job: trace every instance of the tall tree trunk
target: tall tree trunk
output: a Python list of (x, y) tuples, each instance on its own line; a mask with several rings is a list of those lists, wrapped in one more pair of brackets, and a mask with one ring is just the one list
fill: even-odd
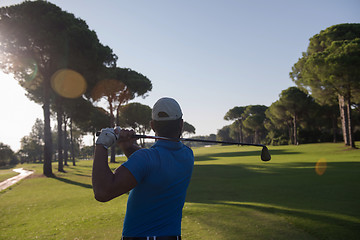
[(63, 136), (64, 146), (63, 151), (64, 149), (64, 165), (67, 166), (68, 166), (68, 148), (67, 131), (67, 119), (65, 115), (64, 116), (64, 131)]
[(352, 120), (351, 107), (351, 99), (350, 101), (351, 97), (349, 93), (349, 98), (348, 96), (346, 107), (347, 105), (347, 110), (348, 128), (349, 142), (349, 146), (353, 148), (355, 148), (355, 144), (353, 138)]
[(348, 116), (346, 113), (347, 110), (346, 109), (344, 98), (344, 96), (338, 95), (339, 105), (340, 114), (341, 120), (342, 129), (344, 144), (346, 145), (350, 145), (349, 142), (348, 126), (348, 122), (347, 118)]
[(240, 142), (244, 142), (243, 129), (242, 131), (243, 127), (242, 121), (241, 119), (240, 126)]
[(50, 86), (49, 79), (45, 77), (44, 84), (44, 93), (43, 91), (44, 97), (43, 109), (44, 115), (44, 157), (43, 174), (48, 177), (53, 175), (52, 170), (52, 138), (51, 134), (50, 117)]
[(288, 132), (289, 136), (290, 144), (294, 144), (294, 139), (293, 138), (294, 134), (293, 133), (293, 128), (291, 123), (291, 126), (289, 122), (288, 125), (289, 134)]
[(333, 137), (333, 143), (336, 143), (337, 141), (337, 117), (335, 113), (333, 113), (332, 116), (332, 121)]
[(293, 128), (294, 144), (294, 145), (298, 145), (297, 129), (297, 115), (298, 114), (294, 113), (293, 122), (294, 125)]
[(236, 120), (236, 123), (238, 127), (237, 141), (240, 142), (241, 142), (241, 135), (240, 130), (241, 132), (240, 124), (240, 120)]
[(70, 120), (70, 138), (71, 150), (71, 154), (73, 166), (76, 166), (75, 159), (74, 143), (73, 138), (73, 130), (72, 117)]
[(60, 99), (58, 97), (56, 100), (57, 115), (57, 119), (58, 139), (58, 171), (60, 172), (64, 172), (63, 165), (63, 133), (62, 129), (63, 117), (62, 104)]
[(243, 128), (242, 124), (242, 120), (241, 119), (237, 119), (239, 128), (238, 127), (239, 135), (239, 142), (244, 142), (242, 128)]

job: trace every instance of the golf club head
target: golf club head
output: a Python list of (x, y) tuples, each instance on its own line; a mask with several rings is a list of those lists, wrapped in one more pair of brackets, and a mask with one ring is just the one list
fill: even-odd
[(267, 161), (271, 160), (271, 156), (267, 147), (265, 145), (262, 149), (261, 156), (261, 160), (263, 161)]

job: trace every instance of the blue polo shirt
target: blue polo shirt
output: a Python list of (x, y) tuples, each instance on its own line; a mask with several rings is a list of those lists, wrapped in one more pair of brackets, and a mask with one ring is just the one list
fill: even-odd
[(123, 229), (123, 236), (132, 237), (161, 236), (172, 236), (181, 235), (181, 226), (182, 210), (184, 205), (187, 188), (191, 178), (194, 162), (194, 158), (192, 150), (180, 142), (159, 140), (149, 149), (142, 149), (133, 153), (123, 165), (131, 172), (136, 179), (138, 184), (130, 193), (127, 204), (127, 209)]

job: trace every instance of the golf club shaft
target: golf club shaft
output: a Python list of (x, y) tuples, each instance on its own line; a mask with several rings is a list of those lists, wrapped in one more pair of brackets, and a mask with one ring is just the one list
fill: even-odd
[[(270, 160), (271, 158), (270, 154), (266, 146), (261, 144), (256, 144), (246, 143), (227, 141), (223, 141), (209, 140), (201, 139), (181, 138), (171, 138), (156, 136), (140, 135), (136, 134), (131, 137), (136, 138), (143, 138), (160, 140), (175, 141), (175, 142), (182, 141), (202, 142), (208, 143), (223, 144), (235, 145), (248, 146), (253, 146), (262, 147), (261, 156), (261, 160), (266, 162)], [(99, 136), (101, 132), (97, 132), (96, 135)]]
[(183, 138), (171, 138), (155, 136), (141, 135), (134, 135), (134, 138), (144, 138), (160, 140), (177, 141), (183, 141), (202, 142), (207, 143), (226, 144), (233, 145), (250, 146), (254, 146), (263, 147), (266, 145), (258, 144), (254, 144), (237, 142), (225, 141), (208, 140), (202, 139)]
[(137, 138), (147, 138), (160, 140), (175, 141), (183, 141), (202, 142), (208, 143), (225, 144), (235, 145), (248, 146), (253, 146), (262, 147), (261, 156), (261, 160), (265, 162), (271, 160), (271, 156), (266, 146), (261, 144), (256, 144), (244, 143), (227, 141), (223, 141), (209, 140), (201, 139), (181, 138), (171, 138), (155, 136), (139, 135), (135, 135), (132, 137)]
[[(142, 138), (159, 140), (176, 141), (183, 141), (202, 142), (209, 143), (222, 144), (235, 145), (248, 146), (252, 146), (265, 147), (265, 145), (259, 144), (254, 144), (237, 142), (227, 141), (223, 141), (209, 140), (201, 139), (183, 138), (170, 138), (157, 136), (141, 135), (136, 134), (132, 136), (134, 137), (132, 138)], [(97, 132), (95, 136), (99, 136), (101, 132)]]

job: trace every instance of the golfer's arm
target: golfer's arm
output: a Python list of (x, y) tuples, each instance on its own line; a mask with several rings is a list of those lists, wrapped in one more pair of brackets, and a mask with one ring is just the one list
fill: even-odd
[(135, 178), (128, 169), (122, 166), (116, 169), (115, 173), (113, 173), (108, 164), (108, 154), (107, 150), (101, 145), (96, 145), (95, 152), (92, 174), (92, 178), (93, 190), (95, 195), (95, 199), (101, 202), (106, 202), (129, 191), (136, 186), (137, 183)]

